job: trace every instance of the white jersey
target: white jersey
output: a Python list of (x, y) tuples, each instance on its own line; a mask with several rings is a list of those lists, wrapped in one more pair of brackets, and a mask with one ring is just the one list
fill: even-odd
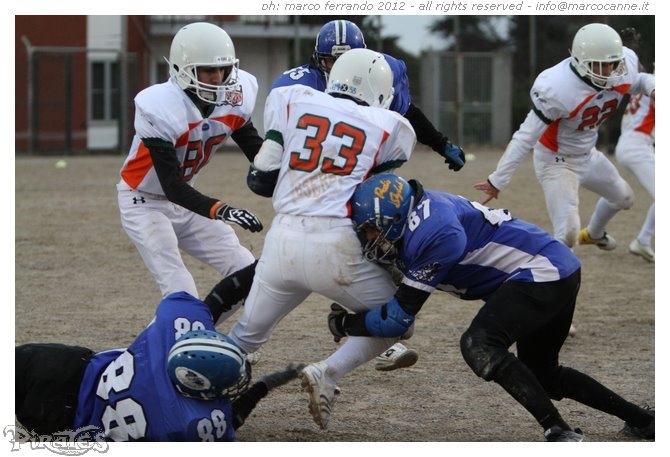
[(624, 48), (627, 72), (614, 87), (602, 90), (587, 82), (579, 76), (570, 64), (572, 59), (568, 58), (541, 73), (536, 79), (530, 92), (533, 107), (526, 119), (515, 133), (499, 163), (496, 171), (488, 177), (491, 184), (501, 191), (511, 183), (511, 177), (521, 161), (531, 149), (568, 157), (586, 156), (595, 148), (598, 137), (598, 130), (604, 121), (616, 112), (620, 102), (625, 94), (649, 93), (655, 88), (655, 79), (653, 75), (638, 72), (638, 63), (636, 54), (628, 48)]
[(622, 136), (637, 132), (651, 137), (652, 141), (655, 141), (655, 106), (650, 97), (642, 94), (632, 95), (627, 106), (622, 119), (621, 132)]
[(192, 187), (198, 174), (211, 158), (215, 151), (231, 134), (249, 121), (256, 102), (258, 87), (256, 77), (242, 70), (238, 70), (239, 85), (238, 90), (227, 94), (225, 104), (216, 107), (208, 117), (204, 118), (193, 102), (172, 78), (166, 82), (148, 87), (135, 96), (135, 133), (129, 154), (120, 170), (121, 180), (116, 188), (123, 189), (129, 188), (163, 196), (164, 194), (151, 160), (148, 148), (143, 144), (142, 139), (157, 138), (174, 144), (184, 180)]
[[(398, 113), (380, 108), (361, 106), (350, 100), (335, 97), (302, 85), (275, 88), (270, 93), (265, 103), (264, 120), (267, 139), (274, 140), (283, 146), (278, 179), (273, 196), (273, 207), (277, 214), (309, 216), (346, 217), (350, 216), (349, 201), (356, 187), (380, 164), (395, 162), (393, 169), (408, 160), (416, 144), (416, 135), (409, 122)], [(264, 152), (263, 147), (256, 158), (262, 161)]]

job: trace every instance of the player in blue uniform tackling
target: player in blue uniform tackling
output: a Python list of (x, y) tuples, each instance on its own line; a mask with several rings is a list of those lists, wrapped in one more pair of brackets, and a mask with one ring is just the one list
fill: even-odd
[[(548, 441), (583, 441), (583, 434), (578, 429), (572, 430), (551, 401), (568, 398), (625, 420), (624, 431), (638, 438), (655, 439), (655, 412), (632, 404), (584, 373), (559, 364), (559, 352), (568, 334), (580, 285), (581, 263), (569, 248), (535, 225), (512, 217), (507, 210), (489, 208), (459, 196), (422, 188), (418, 180), (407, 181), (393, 174), (381, 174), (370, 178), (359, 186), (351, 200), (353, 221), (362, 243), (366, 259), (378, 262), (394, 262), (404, 275), (393, 300), (378, 308), (357, 315), (334, 309), (329, 316), (329, 328), (336, 337), (353, 336), (391, 337), (401, 335), (411, 326), (417, 313), (433, 291), (442, 289), (464, 300), (481, 300), (485, 302), (461, 338), (461, 352), (466, 362), (478, 377), (497, 383), (530, 412), (541, 426)], [(515, 342), (518, 356), (508, 350)]]
[(128, 348), (104, 351), (96, 354), (88, 348), (55, 344), (27, 344), (16, 347), (16, 417), (26, 430), (41, 436), (71, 430), (86, 431), (88, 439), (103, 441), (234, 441), (236, 429), (241, 426), (258, 402), (271, 390), (296, 378), (302, 366), (290, 364), (287, 370), (268, 374), (249, 387), (252, 371), (243, 353), (226, 335), (215, 331), (214, 323), (218, 315), (213, 316), (206, 304), (185, 292), (175, 292), (165, 297), (158, 306), (155, 317)]

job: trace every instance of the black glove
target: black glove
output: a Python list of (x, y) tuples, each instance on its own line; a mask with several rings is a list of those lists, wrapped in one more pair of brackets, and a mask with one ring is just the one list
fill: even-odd
[(259, 382), (263, 383), (268, 387), (268, 391), (285, 384), (292, 380), (297, 378), (300, 372), (307, 364), (290, 363), (285, 370), (271, 373), (260, 378)]
[(344, 330), (344, 318), (349, 314), (348, 311), (336, 303), (332, 303), (330, 307), (331, 307), (331, 311), (328, 315), (328, 325), (330, 332), (333, 334), (335, 343), (339, 343), (342, 338), (347, 336)]
[(455, 171), (459, 171), (465, 164), (466, 160), (464, 151), (458, 146), (451, 143), (447, 141), (444, 150), (442, 154), (445, 159), (445, 163), (449, 163), (449, 168)]
[(238, 224), (241, 227), (252, 232), (258, 232), (262, 230), (263, 226), (259, 219), (252, 213), (245, 209), (237, 208), (225, 204), (216, 210), (216, 218), (225, 222)]

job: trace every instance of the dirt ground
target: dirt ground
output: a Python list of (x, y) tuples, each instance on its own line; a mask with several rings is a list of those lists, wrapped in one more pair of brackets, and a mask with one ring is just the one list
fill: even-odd
[[(67, 168), (55, 168), (58, 157), (15, 157), (15, 343), (50, 342), (85, 345), (97, 350), (127, 346), (151, 319), (161, 294), (120, 224), (115, 186), (124, 155), (97, 157), (65, 157)], [(531, 416), (496, 384), (483, 382), (472, 373), (461, 358), (457, 341), (481, 304), (462, 301), (440, 292), (433, 294), (418, 317), (415, 334), (406, 344), (420, 352), (419, 362), (411, 368), (386, 373), (375, 371), (371, 362), (340, 381), (341, 392), (327, 431), (321, 431), (308, 414), (307, 397), (296, 381), (270, 394), (259, 406), (239, 431), (239, 441), (280, 442), (310, 441), (367, 442), (543, 442), (542, 432)], [(628, 253), (627, 246), (638, 231), (651, 200), (631, 175), (622, 172), (636, 192), (636, 204), (632, 210), (619, 213), (607, 229), (619, 242), (619, 248), (608, 253), (591, 246), (576, 246), (575, 251), (583, 262), (583, 282), (575, 318), (577, 335), (568, 339), (562, 352), (562, 363), (585, 371), (634, 403), (655, 405), (655, 266)], [(336, 348), (325, 323), (330, 301), (313, 294), (306, 302), (279, 324), (254, 370), (255, 377), (284, 366), (290, 361), (311, 362), (322, 360)], [(399, 173), (406, 178), (419, 178), (425, 186), (481, 200), (482, 195), (471, 187), (493, 171), (501, 151), (467, 151), (477, 155), (458, 173), (451, 172), (437, 155), (420, 147)], [(241, 153), (229, 151), (216, 155), (198, 179), (198, 190), (254, 211), (268, 228), (273, 216), (271, 202), (248, 191), (245, 180), (248, 163)], [(493, 204), (551, 231), (541, 191), (532, 170), (530, 155), (516, 173), (512, 186)], [(570, 425), (582, 428), (590, 442), (631, 441), (619, 432), (623, 421), (566, 399), (556, 404)], [(187, 257), (188, 264), (203, 297), (219, 279), (212, 270)], [(260, 255), (264, 236), (238, 230), (239, 239), (256, 255)], [(586, 224), (597, 197), (583, 190), (581, 205), (582, 226)], [(231, 323), (226, 321), (219, 330), (227, 331)]]

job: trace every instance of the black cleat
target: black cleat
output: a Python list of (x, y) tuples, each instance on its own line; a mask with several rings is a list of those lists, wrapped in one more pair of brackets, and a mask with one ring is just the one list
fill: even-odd
[(622, 432), (630, 436), (647, 440), (655, 440), (655, 410), (648, 407), (646, 407), (651, 416), (650, 421), (647, 425), (643, 427), (639, 427), (633, 426), (627, 422), (624, 425)]
[(547, 441), (550, 442), (581, 442), (585, 440), (584, 436), (580, 429), (571, 430), (567, 430), (562, 428), (558, 426), (554, 426), (546, 430), (544, 434)]

